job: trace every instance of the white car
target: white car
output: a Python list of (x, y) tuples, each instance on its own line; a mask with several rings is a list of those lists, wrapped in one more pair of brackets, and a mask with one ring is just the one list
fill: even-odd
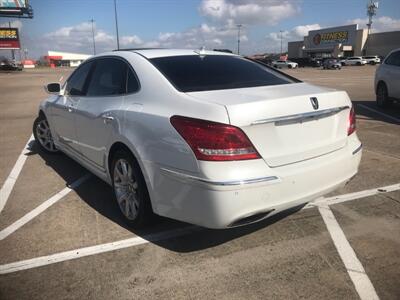
[(117, 51), (95, 56), (87, 60), (76, 69), (62, 87), (57, 83), (48, 84), (47, 91), (53, 94), (40, 105), (39, 115), (32, 126), (35, 137), (42, 150), (49, 152), (62, 151), (112, 186), (121, 211), (131, 226), (143, 226), (153, 213), (163, 216), (211, 228), (228, 228), (255, 222), (292, 207), (302, 205), (332, 191), (348, 182), (357, 172), (361, 156), (361, 144), (355, 132), (355, 114), (350, 100), (346, 92), (327, 89), (301, 82), (271, 68), (235, 55), (220, 52), (164, 49)]
[(381, 60), (378, 56), (362, 56), (363, 60), (365, 60), (367, 64), (376, 65), (374, 64), (378, 64), (382, 61)]
[(359, 66), (366, 65), (367, 61), (365, 60), (361, 57), (349, 57), (344, 60), (341, 61), (342, 65), (349, 65), (347, 66), (355, 65)]
[(377, 69), (375, 75), (375, 82), (376, 102), (379, 107), (385, 107), (389, 105), (394, 100), (400, 100), (400, 48), (395, 50), (394, 50), (387, 56), (383, 62)]
[(282, 60), (276, 60), (278, 61), (274, 61), (270, 64), (275, 68), (286, 68), (293, 69), (298, 67), (298, 64), (294, 62)]

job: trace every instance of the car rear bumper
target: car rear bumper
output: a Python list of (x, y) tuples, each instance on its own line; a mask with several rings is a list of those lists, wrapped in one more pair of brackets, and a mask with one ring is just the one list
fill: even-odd
[(309, 160), (277, 168), (270, 168), (261, 160), (254, 160), (251, 165), (247, 167), (243, 164), (236, 172), (236, 178), (229, 169), (229, 165), (220, 164), (214, 168), (223, 168), (217, 171), (228, 179), (211, 178), (210, 172), (204, 166), (206, 176), (196, 176), (167, 168), (161, 167), (154, 178), (154, 188), (151, 194), (153, 208), (156, 214), (210, 228), (227, 228), (254, 222), (273, 215), (284, 210), (312, 201), (332, 191), (348, 182), (357, 172), (361, 157), (361, 144), (354, 133), (346, 147), (334, 152)]

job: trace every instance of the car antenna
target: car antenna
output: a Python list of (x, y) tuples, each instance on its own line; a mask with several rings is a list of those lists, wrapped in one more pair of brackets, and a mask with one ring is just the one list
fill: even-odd
[(195, 50), (194, 52), (199, 55), (202, 60), (206, 55), (206, 51), (205, 46), (202, 46), (199, 50)]

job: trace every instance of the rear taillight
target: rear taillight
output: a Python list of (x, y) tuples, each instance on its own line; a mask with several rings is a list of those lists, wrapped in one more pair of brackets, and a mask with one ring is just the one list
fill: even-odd
[(203, 120), (179, 116), (174, 116), (169, 120), (173, 126), (188, 144), (190, 146), (198, 160), (213, 161), (226, 161), (243, 160), (258, 159), (260, 156), (244, 132), (239, 128), (229, 125)]
[(350, 110), (348, 125), (348, 135), (350, 135), (354, 132), (356, 131), (356, 115), (354, 109), (354, 105)]

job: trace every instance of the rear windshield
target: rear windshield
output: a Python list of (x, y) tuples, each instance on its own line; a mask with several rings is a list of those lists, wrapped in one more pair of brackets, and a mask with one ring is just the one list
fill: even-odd
[(263, 86), (287, 84), (295, 81), (258, 63), (234, 56), (212, 55), (203, 56), (195, 55), (190, 55), (186, 56), (178, 56), (154, 58), (150, 60), (158, 69), (179, 91), (188, 92), (229, 89)]

